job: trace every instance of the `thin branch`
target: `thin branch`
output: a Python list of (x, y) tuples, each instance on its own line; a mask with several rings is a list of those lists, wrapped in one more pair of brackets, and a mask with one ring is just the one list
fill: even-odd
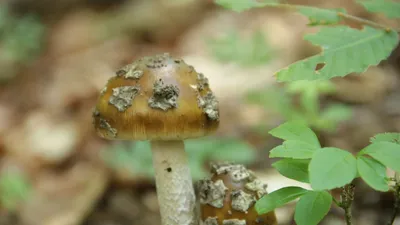
[(352, 216), (351, 209), (354, 198), (354, 193), (355, 185), (353, 184), (347, 184), (349, 185), (345, 185), (342, 191), (341, 196), (341, 201), (339, 204), (339, 205), (343, 210), (344, 208), (345, 214), (346, 224), (348, 225), (352, 225)]
[(332, 196), (333, 202), (339, 207), (341, 207), (341, 203), (340, 202), (339, 203), (337, 199), (336, 201), (336, 198)]
[[(377, 28), (382, 29), (389, 32), (390, 31), (400, 32), (400, 29), (386, 26), (372, 21), (351, 15), (340, 12), (338, 12), (337, 15), (342, 18), (345, 19), (351, 20), (357, 22), (361, 24), (368, 25)], [(310, 7), (312, 6), (295, 5), (283, 3), (268, 3), (270, 4), (266, 4), (266, 6), (271, 7), (285, 9), (294, 10), (298, 11), (297, 10), (303, 7)]]
[(399, 30), (386, 26), (383, 25), (369, 20), (354, 16), (347, 14), (343, 14), (345, 13), (338, 12), (337, 14), (339, 17), (351, 20), (357, 22), (361, 24), (368, 25), (373, 27), (382, 29), (389, 32), (389, 31), (393, 30), (397, 32), (399, 32)]
[(395, 179), (394, 177), (395, 182), (394, 193), (394, 197), (395, 199), (393, 212), (391, 216), (390, 221), (386, 224), (389, 225), (393, 225), (397, 215), (399, 213), (400, 209), (400, 173), (396, 172), (395, 175)]

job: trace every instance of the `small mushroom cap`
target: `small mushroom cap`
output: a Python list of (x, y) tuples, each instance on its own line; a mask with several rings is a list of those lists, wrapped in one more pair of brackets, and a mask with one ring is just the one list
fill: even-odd
[(93, 113), (93, 120), (94, 126), (99, 136), (106, 139), (133, 140), (180, 140), (204, 136), (216, 130), (219, 124), (219, 113), (218, 102), (208, 85), (208, 81), (202, 73), (197, 73), (193, 67), (186, 64), (183, 60), (173, 58), (168, 53), (139, 59), (117, 71), (115, 76), (110, 79), (101, 93)]
[(200, 215), (201, 219), (205, 225), (277, 225), (277, 219), (274, 211), (265, 214), (259, 215), (255, 209), (254, 203), (264, 195), (268, 194), (266, 190), (266, 185), (261, 181), (256, 178), (252, 171), (246, 169), (242, 164), (220, 163), (213, 166), (211, 178), (202, 180), (197, 183), (200, 203)]

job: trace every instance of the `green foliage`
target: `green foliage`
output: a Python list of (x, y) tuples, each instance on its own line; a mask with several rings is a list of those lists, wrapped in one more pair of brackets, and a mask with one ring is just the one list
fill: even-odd
[(389, 18), (400, 18), (400, 3), (398, 2), (391, 1), (385, 0), (358, 0), (357, 2), (363, 5), (368, 11), (376, 13), (382, 13), (388, 17)]
[(42, 40), (44, 33), (44, 26), (40, 23), (38, 18), (33, 15), (27, 15), (20, 17), (16, 17), (10, 14), (7, 8), (4, 4), (0, 4), (0, 28), (1, 58), (12, 60), (23, 61), (29, 60), (37, 54), (41, 48)]
[(235, 0), (215, 0), (215, 3), (227, 9), (229, 9), (236, 12), (241, 12), (254, 8), (259, 8), (264, 7), (272, 3), (276, 3), (279, 1), (277, 0), (266, 0), (262, 1), (252, 0), (239, 0), (241, 1)]
[[(189, 140), (185, 141), (185, 149), (189, 156), (189, 164), (193, 179), (198, 180), (204, 178), (208, 173), (206, 162), (211, 161), (234, 161), (238, 163), (247, 164), (254, 161), (256, 157), (254, 149), (249, 144), (237, 139), (221, 139), (204, 138), (202, 139)], [(103, 151), (103, 158), (111, 168), (118, 169), (123, 169), (130, 172), (133, 176), (152, 177), (154, 174), (151, 151), (149, 142), (140, 141), (117, 145)]]
[(132, 176), (145, 177), (153, 176), (154, 174), (152, 163), (152, 159), (149, 142), (130, 142), (126, 143), (114, 145), (109, 149), (105, 149), (102, 153), (103, 159), (111, 168), (118, 169), (122, 169), (131, 172)]
[(0, 204), (8, 210), (13, 211), (17, 208), (20, 203), (25, 200), (29, 197), (31, 187), (29, 183), (24, 176), (18, 173), (6, 172), (0, 175)]
[(400, 133), (394, 133), (386, 132), (388, 133), (383, 133), (375, 135), (375, 136), (370, 139), (371, 143), (384, 142), (388, 142), (399, 143), (400, 145)]
[(346, 13), (346, 10), (341, 8), (339, 9), (325, 9), (312, 7), (304, 6), (297, 6), (297, 8), (298, 12), (309, 18), (309, 26), (324, 25), (328, 25), (335, 24), (339, 23), (341, 19), (339, 15), (338, 16), (338, 12), (345, 13)]
[[(398, 34), (394, 31), (386, 31), (365, 26), (363, 30), (359, 30), (344, 26), (339, 26), (335, 27), (323, 27), (320, 31), (315, 34), (305, 35), (305, 39), (316, 45), (321, 46), (323, 50), (320, 54), (298, 61), (279, 71), (276, 74), (278, 81), (316, 80), (333, 78), (334, 77), (342, 77), (352, 73), (363, 73), (370, 65), (376, 65), (383, 60), (387, 58), (398, 43)], [(318, 65), (324, 65), (322, 69), (316, 70)]]
[(11, 14), (8, 10), (6, 3), (0, 3), (0, 64), (2, 69), (0, 72), (0, 82), (7, 81), (15, 76), (18, 70), (18, 65), (28, 63), (38, 55), (42, 47), (44, 34), (44, 26), (39, 22), (38, 18), (30, 14), (18, 17)]
[(305, 142), (297, 140), (291, 140), (283, 142), (283, 144), (272, 149), (269, 156), (271, 158), (281, 157), (285, 158), (302, 159), (308, 159), (312, 158), (315, 152), (317, 151), (318, 147), (314, 146), (311, 145)]
[(238, 64), (242, 66), (254, 66), (263, 65), (269, 62), (272, 58), (275, 52), (273, 51), (271, 46), (267, 43), (266, 38), (263, 32), (259, 30), (255, 31), (250, 38), (242, 38), (238, 32), (232, 30), (220, 38), (207, 39), (207, 43), (213, 56), (218, 60), (225, 63), (228, 62), (233, 62)]
[(295, 209), (295, 220), (297, 225), (317, 225), (328, 213), (331, 206), (332, 200), (332, 196), (328, 192), (324, 191), (310, 191), (304, 195), (300, 197)]
[[(283, 91), (270, 90), (260, 93), (250, 93), (249, 100), (263, 104), (265, 108), (274, 109), (289, 121), (273, 129), (269, 133), (278, 138), (283, 139), (283, 143), (270, 151), (270, 158), (279, 157), (283, 158), (272, 165), (285, 177), (303, 182), (310, 183), (313, 190), (306, 190), (299, 187), (289, 187), (283, 188), (266, 195), (256, 202), (255, 208), (259, 214), (267, 213), (296, 199), (300, 198), (296, 205), (295, 214), (296, 225), (316, 225), (326, 216), (334, 199), (327, 191), (350, 184), (357, 177), (363, 179), (369, 186), (378, 191), (389, 191), (389, 180), (386, 174), (387, 167), (400, 173), (400, 133), (386, 133), (377, 135), (371, 139), (371, 144), (360, 151), (356, 156), (345, 150), (329, 147), (322, 148), (314, 132), (308, 127), (331, 129), (338, 122), (350, 118), (351, 113), (348, 107), (341, 105), (331, 105), (320, 112), (319, 98), (320, 93), (334, 91), (328, 80), (335, 77), (343, 77), (352, 73), (363, 73), (371, 66), (375, 66), (387, 58), (398, 44), (399, 35), (395, 29), (346, 14), (345, 9), (321, 9), (305, 6), (292, 5), (266, 1), (262, 2), (251, 1), (217, 0), (217, 4), (238, 12), (266, 6), (289, 9), (293, 9), (310, 19), (309, 26), (324, 25), (337, 25), (328, 27), (322, 27), (317, 33), (306, 35), (304, 39), (321, 48), (321, 53), (296, 62), (281, 70), (276, 73), (277, 80), (281, 82), (290, 82)], [(390, 18), (400, 18), (400, 3), (387, 0), (356, 0), (370, 12), (381, 13)], [(367, 25), (360, 30), (338, 24), (343, 17)], [(293, 106), (291, 98), (295, 94), (300, 97), (300, 109)], [(335, 201), (339, 206), (348, 210), (349, 201), (344, 200), (340, 204)], [(352, 219), (346, 216), (347, 224)], [(370, 26), (382, 28), (377, 29)]]
[(358, 172), (363, 180), (370, 186), (374, 188), (376, 190), (385, 192), (389, 190), (388, 182), (387, 181), (386, 170), (385, 166), (376, 160), (365, 156), (359, 156), (357, 159), (357, 166)]
[(283, 124), (271, 130), (270, 134), (284, 140), (283, 144), (271, 150), (270, 157), (281, 157), (284, 158), (274, 163), (273, 167), (277, 169), (283, 176), (306, 183), (310, 183), (313, 190), (307, 191), (307, 194), (297, 192), (292, 190), (301, 190), (294, 187), (277, 191), (271, 193), (273, 197), (263, 197), (256, 204), (256, 208), (259, 214), (274, 210), (274, 208), (279, 207), (299, 197), (301, 198), (296, 205), (295, 214), (295, 219), (298, 225), (317, 224), (325, 216), (329, 209), (332, 201), (332, 197), (327, 191), (335, 188), (342, 187), (352, 182), (356, 177), (360, 176), (369, 186), (378, 191), (389, 191), (388, 179), (386, 175), (386, 166), (398, 171), (400, 170), (400, 145), (399, 141), (400, 133), (388, 133), (378, 134), (371, 139), (371, 144), (359, 152), (356, 156), (344, 150), (331, 147), (321, 147), (319, 142), (315, 133), (302, 122), (291, 121)]
[(310, 183), (314, 190), (328, 190), (343, 186), (349, 183), (356, 177), (357, 173), (357, 164), (356, 159), (353, 155), (346, 151), (337, 148), (330, 147), (319, 149), (313, 156), (309, 165), (309, 169)]
[(363, 155), (367, 154), (369, 155), (384, 165), (398, 172), (400, 172), (400, 144), (398, 144), (390, 142), (380, 141), (382, 142), (376, 142), (371, 144), (359, 152), (359, 155)]
[(296, 121), (292, 121), (283, 124), (273, 129), (269, 132), (272, 136), (282, 139), (286, 141), (298, 141), (307, 144), (312, 147), (316, 149), (321, 147), (318, 139), (315, 133), (308, 127), (304, 124), (304, 123)]
[(279, 173), (288, 178), (302, 182), (307, 183), (309, 182), (308, 168), (310, 161), (309, 159), (298, 159), (284, 158), (272, 164), (272, 168), (273, 166)]
[[(282, 117), (287, 121), (302, 121), (309, 126), (318, 130), (329, 131), (334, 131), (339, 123), (348, 119), (352, 116), (352, 112), (351, 108), (343, 104), (329, 104), (326, 108), (320, 109), (320, 96), (326, 94), (334, 93), (336, 89), (333, 83), (328, 80), (322, 80), (318, 81), (299, 81), (291, 82), (284, 86), (284, 88), (273, 88), (269, 87), (259, 91), (252, 91), (247, 96), (247, 102), (257, 104), (264, 106), (267, 111), (271, 111)], [(298, 106), (293, 104), (292, 99), (295, 95), (299, 96), (300, 101)], [(262, 128), (260, 125), (260, 132), (266, 132)]]
[(292, 187), (285, 187), (272, 192), (266, 195), (265, 195), (256, 202), (255, 207), (256, 211), (260, 214), (264, 214), (274, 210), (275, 208), (280, 207), (288, 203), (309, 192), (309, 191), (300, 187), (294, 187), (290, 186)]

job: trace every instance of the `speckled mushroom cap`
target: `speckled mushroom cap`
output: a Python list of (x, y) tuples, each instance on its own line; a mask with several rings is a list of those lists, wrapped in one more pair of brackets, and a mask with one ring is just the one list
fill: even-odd
[(167, 54), (163, 54), (139, 59), (117, 71), (115, 76), (110, 79), (101, 93), (93, 113), (93, 122), (98, 135), (106, 139), (133, 140), (179, 140), (204, 136), (218, 128), (219, 122), (219, 114), (218, 101), (209, 87), (207, 78), (201, 73), (197, 73), (193, 67), (186, 64), (183, 60), (174, 58)]
[(243, 165), (227, 163), (220, 163), (212, 165), (212, 175), (210, 179), (205, 179), (201, 180), (197, 183), (197, 187), (200, 204), (200, 217), (204, 225), (277, 225), (277, 219), (274, 211), (260, 215), (256, 212), (254, 204), (258, 199), (267, 194), (266, 185), (255, 176), (252, 171), (246, 169)]

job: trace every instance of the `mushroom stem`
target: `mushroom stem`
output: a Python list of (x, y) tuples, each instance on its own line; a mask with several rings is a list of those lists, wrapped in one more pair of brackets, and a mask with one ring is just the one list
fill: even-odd
[(151, 141), (152, 154), (155, 173), (156, 187), (162, 223), (164, 225), (192, 225), (196, 224), (195, 207), (195, 197), (193, 184), (188, 163), (187, 155), (184, 149), (184, 142), (179, 140), (177, 141)]

